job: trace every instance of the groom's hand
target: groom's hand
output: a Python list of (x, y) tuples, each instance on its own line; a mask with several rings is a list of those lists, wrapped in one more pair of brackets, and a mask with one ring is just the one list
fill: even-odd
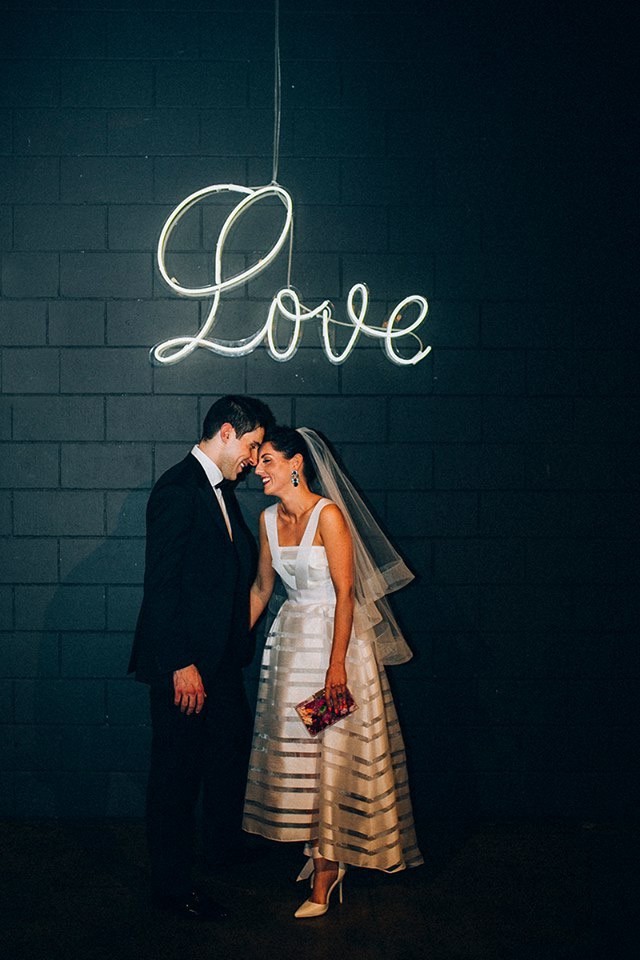
[(174, 695), (174, 704), (180, 707), (181, 712), (190, 715), (194, 713), (199, 714), (203, 708), (206, 694), (200, 673), (195, 664), (173, 671)]

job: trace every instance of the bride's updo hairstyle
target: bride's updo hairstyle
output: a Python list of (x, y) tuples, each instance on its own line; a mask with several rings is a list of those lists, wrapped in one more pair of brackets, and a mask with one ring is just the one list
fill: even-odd
[(293, 428), (285, 426), (275, 426), (269, 430), (268, 435), (265, 442), (270, 442), (275, 450), (280, 453), (288, 460), (292, 459), (296, 454), (300, 454), (303, 459), (302, 473), (308, 486), (311, 488), (316, 480), (316, 472), (305, 440), (301, 434)]

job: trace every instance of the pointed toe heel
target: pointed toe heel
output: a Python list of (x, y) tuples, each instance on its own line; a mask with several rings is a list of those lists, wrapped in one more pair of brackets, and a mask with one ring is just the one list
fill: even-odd
[(325, 903), (317, 903), (309, 899), (304, 902), (296, 911), (294, 915), (297, 918), (308, 918), (321, 916), (328, 912), (331, 896), (334, 889), (338, 887), (339, 902), (343, 904), (343, 881), (346, 871), (344, 864), (340, 863), (338, 869), (338, 873), (336, 878), (327, 891), (327, 898)]

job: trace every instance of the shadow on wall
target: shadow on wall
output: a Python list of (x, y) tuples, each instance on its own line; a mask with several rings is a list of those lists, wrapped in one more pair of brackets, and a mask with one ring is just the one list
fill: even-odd
[[(138, 817), (143, 815), (150, 740), (147, 685), (136, 683), (127, 673), (132, 637), (141, 600), (144, 570), (145, 512), (149, 489), (126, 493), (105, 538), (60, 538), (60, 582), (44, 595), (39, 606), (35, 603), (27, 618), (37, 649), (30, 678), (17, 681), (18, 688), (12, 760), (14, 790), (13, 813), (22, 817)], [(249, 490), (248, 515), (252, 529), (257, 530), (258, 507), (264, 508), (264, 495)]]
[(142, 814), (149, 740), (146, 688), (126, 676), (132, 635), (142, 592), (144, 561), (144, 512), (148, 490), (127, 493), (106, 538), (60, 539), (61, 581), (53, 590), (42, 612), (32, 611), (34, 627), (41, 623), (36, 678), (25, 682), (25, 698), (17, 697), (15, 808), (18, 816), (75, 817), (138, 816)]

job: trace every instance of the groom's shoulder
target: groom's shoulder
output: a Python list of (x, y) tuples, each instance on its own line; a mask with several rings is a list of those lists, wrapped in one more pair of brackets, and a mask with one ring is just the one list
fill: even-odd
[(175, 485), (186, 486), (195, 484), (202, 469), (193, 455), (190, 452), (186, 457), (166, 470), (158, 479), (155, 484), (153, 489), (157, 490), (169, 485)]

